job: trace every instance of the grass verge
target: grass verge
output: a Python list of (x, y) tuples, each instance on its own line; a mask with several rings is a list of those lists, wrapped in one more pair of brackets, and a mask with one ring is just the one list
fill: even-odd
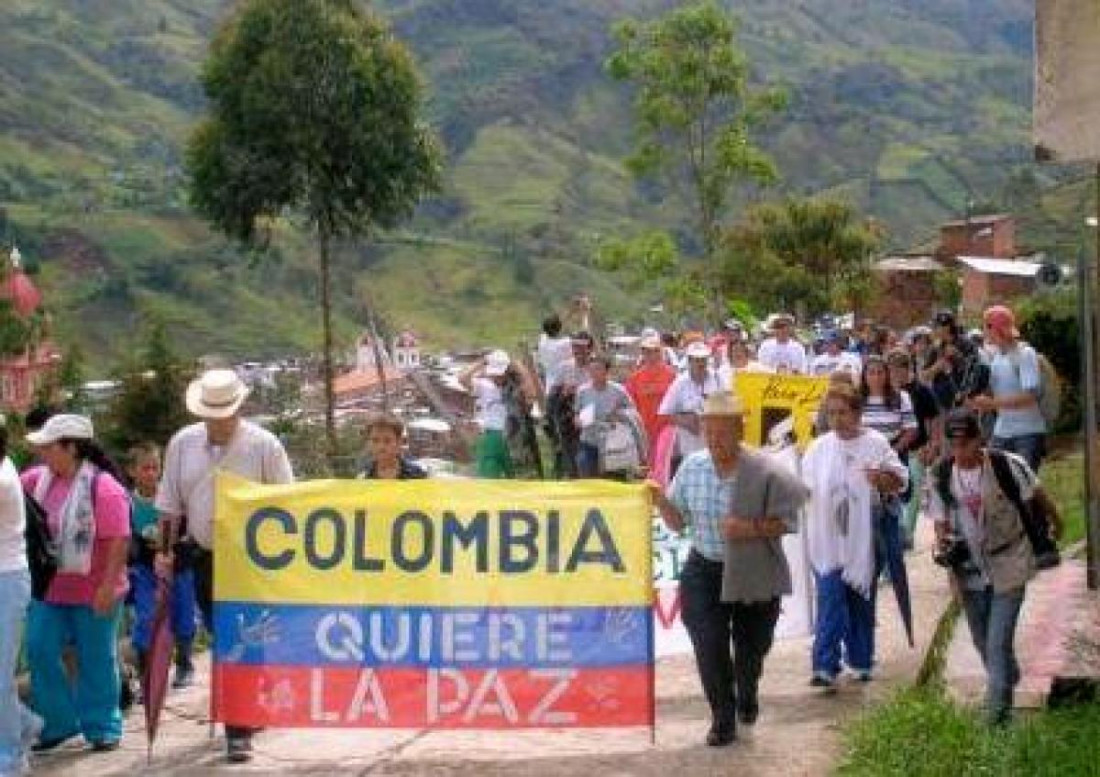
[(1040, 474), (1040, 478), (1044, 487), (1058, 506), (1065, 527), (1061, 543), (1064, 547), (1084, 538), (1085, 530), (1084, 487), (1084, 453), (1079, 442), (1074, 447), (1064, 453), (1056, 454), (1043, 464)]
[(947, 700), (941, 687), (903, 690), (889, 702), (855, 721), (846, 733), (844, 758), (836, 773), (845, 777), (902, 777), (966, 777), (982, 775), (1100, 777), (1100, 703), (1037, 713), (1001, 730), (984, 725), (977, 712), (963, 708)]

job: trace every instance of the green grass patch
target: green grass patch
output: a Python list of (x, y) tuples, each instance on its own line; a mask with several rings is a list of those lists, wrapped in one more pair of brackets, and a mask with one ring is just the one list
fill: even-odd
[(1001, 730), (984, 725), (976, 712), (959, 707), (947, 700), (940, 689), (904, 690), (887, 703), (856, 720), (846, 732), (844, 757), (836, 773), (848, 777), (902, 777), (968, 777), (982, 775), (1036, 775), (1092, 777), (1100, 773), (1100, 704), (1038, 713)]
[(1044, 463), (1040, 473), (1041, 482), (1058, 506), (1064, 525), (1064, 532), (1060, 543), (1065, 546), (1083, 539), (1085, 534), (1084, 485), (1084, 453), (1078, 445), (1068, 453), (1052, 457)]

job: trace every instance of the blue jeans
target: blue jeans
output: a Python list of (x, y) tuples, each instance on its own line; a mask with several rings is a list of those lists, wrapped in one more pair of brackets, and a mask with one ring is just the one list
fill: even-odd
[(994, 436), (990, 442), (990, 447), (1019, 455), (1025, 460), (1034, 472), (1038, 472), (1046, 452), (1045, 447), (1045, 434), (1033, 434), (1010, 437), (1004, 437)]
[[(156, 610), (156, 598), (158, 581), (154, 568), (143, 565), (134, 565), (129, 568), (130, 589), (132, 594), (135, 614), (132, 636), (132, 645), (136, 651), (147, 651), (151, 643), (153, 622)], [(177, 643), (189, 644), (195, 637), (197, 612), (193, 569), (185, 569), (177, 572), (172, 579), (170, 598), (170, 615), (173, 633)]]
[(875, 615), (875, 587), (873, 583), (870, 598), (866, 598), (843, 581), (841, 569), (824, 575), (816, 574), (816, 616), (812, 658), (812, 670), (835, 677), (840, 673), (842, 657), (853, 670), (869, 672), (873, 666)]
[(596, 478), (600, 477), (599, 456), (599, 447), (585, 442), (578, 443), (577, 462), (577, 467), (580, 478)]
[[(89, 605), (61, 605), (35, 601), (29, 611), (27, 633), (27, 652), (30, 665), (33, 708), (45, 719), (42, 740), (63, 739), (81, 732), (90, 743), (120, 740), (122, 733), (122, 716), (119, 708), (120, 680), (118, 669), (117, 637), (122, 608), (118, 602), (107, 615), (97, 615)], [(61, 657), (67, 645), (75, 646), (77, 661), (76, 683), (70, 683)]]
[(908, 464), (910, 479), (910, 500), (904, 503), (903, 518), (903, 533), (902, 540), (906, 548), (912, 548), (921, 502), (922, 492), (925, 475), (925, 466), (920, 458), (919, 451), (912, 451), (909, 456)]
[(1012, 710), (1013, 691), (1020, 678), (1020, 671), (1014, 648), (1015, 631), (1025, 592), (1024, 588), (1004, 593), (996, 594), (990, 586), (982, 590), (963, 590), (963, 607), (974, 644), (983, 662), (988, 678), (986, 698), (986, 711), (991, 722), (1004, 722), (1009, 718)]
[(16, 667), (21, 644), (22, 629), (31, 593), (30, 575), (27, 570), (0, 572), (0, 777), (19, 773), (24, 755), (23, 736), (34, 728), (35, 717), (19, 700), (15, 680)]

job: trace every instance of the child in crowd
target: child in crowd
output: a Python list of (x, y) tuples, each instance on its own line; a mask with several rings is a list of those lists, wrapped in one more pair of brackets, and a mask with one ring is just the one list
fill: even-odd
[[(132, 543), (129, 572), (135, 616), (131, 642), (138, 659), (139, 669), (144, 677), (156, 610), (158, 582), (154, 567), (155, 554), (162, 540), (154, 500), (161, 472), (161, 452), (154, 443), (140, 443), (130, 450), (128, 474), (132, 483)], [(196, 605), (193, 569), (179, 563), (182, 554), (176, 553), (177, 563), (170, 590), (170, 616), (176, 643), (174, 688), (185, 688), (193, 683), (192, 645), (196, 630)]]

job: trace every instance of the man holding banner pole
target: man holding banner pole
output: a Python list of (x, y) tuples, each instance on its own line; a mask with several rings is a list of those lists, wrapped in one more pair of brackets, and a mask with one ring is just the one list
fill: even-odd
[(713, 719), (705, 741), (709, 746), (721, 747), (735, 742), (737, 721), (746, 727), (755, 723), (759, 712), (757, 692), (764, 659), (771, 646), (782, 595), (792, 592), (791, 579), (781, 541), (783, 535), (797, 530), (798, 513), (809, 493), (795, 476), (765, 454), (742, 447), (744, 408), (739, 398), (728, 392), (718, 392), (705, 398), (702, 415), (706, 448), (685, 458), (666, 495), (656, 483), (650, 485), (655, 500), (665, 522), (673, 532), (692, 526), (692, 549), (681, 575), (682, 618), (692, 640), (700, 677)]
[[(249, 392), (237, 373), (228, 369), (211, 369), (190, 384), (185, 397), (188, 410), (202, 421), (183, 428), (173, 436), (166, 449), (163, 474), (156, 498), (156, 506), (162, 520), (168, 524), (168, 536), (175, 538), (182, 524), (193, 549), (196, 596), (207, 630), (213, 633), (213, 601), (214, 587), (213, 550), (216, 470), (222, 469), (258, 483), (277, 484), (294, 482), (293, 472), (285, 449), (276, 437), (259, 426), (241, 418), (239, 412)], [(227, 760), (239, 763), (251, 759), (251, 729), (226, 725)], [(167, 575), (171, 567), (171, 556), (161, 553), (157, 560), (158, 573)]]

